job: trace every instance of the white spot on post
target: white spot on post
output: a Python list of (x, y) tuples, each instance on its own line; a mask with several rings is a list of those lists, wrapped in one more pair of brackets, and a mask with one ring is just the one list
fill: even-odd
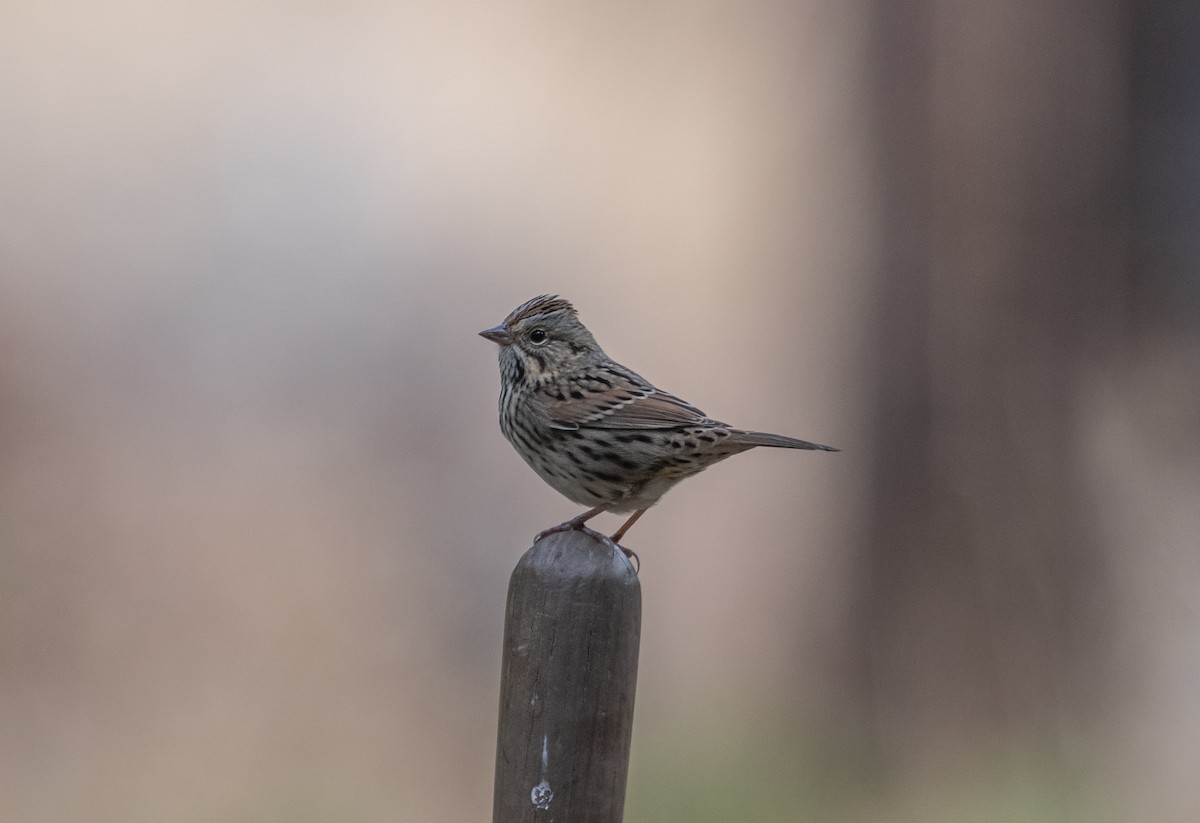
[(543, 734), (543, 745), (541, 758), (542, 774), (542, 780), (531, 791), (531, 801), (534, 807), (540, 810), (547, 810), (555, 794), (546, 778), (548, 763), (548, 737)]
[(541, 810), (548, 809), (553, 798), (554, 794), (547, 781), (544, 779), (531, 790), (531, 800), (534, 807)]

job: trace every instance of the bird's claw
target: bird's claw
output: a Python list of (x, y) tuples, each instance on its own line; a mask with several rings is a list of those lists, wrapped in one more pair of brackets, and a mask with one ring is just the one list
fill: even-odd
[(544, 530), (536, 535), (534, 539), (534, 544), (553, 534), (574, 530), (582, 532), (594, 538), (600, 539), (611, 542), (607, 536), (601, 534), (589, 528), (584, 524), (570, 520)]
[(536, 544), (545, 538), (553, 534), (571, 530), (572, 526), (569, 522), (548, 528), (538, 533), (535, 537), (533, 542)]
[(610, 542), (613, 542), (616, 547), (621, 550), (624, 554), (631, 562), (634, 567), (635, 574), (640, 573), (640, 559), (635, 551), (626, 548), (617, 544), (610, 538)]

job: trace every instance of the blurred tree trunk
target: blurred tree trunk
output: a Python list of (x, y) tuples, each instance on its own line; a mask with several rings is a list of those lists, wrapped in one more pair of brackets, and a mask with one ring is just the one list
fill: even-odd
[(1131, 127), (1134, 211), (1132, 317), (1137, 344), (1168, 329), (1195, 339), (1200, 336), (1200, 84), (1200, 4), (1159, 1), (1134, 4), (1131, 24), (1132, 48)]
[(1103, 688), (1110, 589), (1102, 548), (1088, 516), (1077, 433), (1082, 378), (1112, 359), (1122, 343), (1129, 284), (1127, 20), (1122, 2), (876, 4), (875, 61), (882, 215), (873, 521), (867, 531), (861, 597), (856, 607), (859, 688), (877, 712), (877, 739), (888, 765), (944, 765), (965, 750), (995, 756), (1036, 754), (1041, 763), (1074, 771), (1070, 741), (1086, 726)]
[(1104, 513), (1123, 526), (1128, 538), (1114, 558), (1122, 588), (1124, 621), (1117, 641), (1123, 654), (1120, 678), (1122, 700), (1115, 708), (1114, 803), (1125, 820), (1200, 821), (1200, 793), (1195, 776), (1200, 758), (1200, 662), (1195, 641), (1200, 634), (1200, 567), (1196, 563), (1200, 518), (1200, 260), (1200, 4), (1156, 1), (1132, 6), (1131, 104), (1132, 236), (1129, 349), (1119, 379), (1120, 392), (1105, 430), (1115, 432), (1121, 450), (1103, 463)]

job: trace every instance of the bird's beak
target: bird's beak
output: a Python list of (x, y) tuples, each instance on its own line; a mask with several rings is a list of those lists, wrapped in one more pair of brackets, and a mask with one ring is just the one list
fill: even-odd
[(502, 346), (510, 344), (512, 340), (511, 336), (507, 330), (501, 325), (479, 332), (479, 335)]

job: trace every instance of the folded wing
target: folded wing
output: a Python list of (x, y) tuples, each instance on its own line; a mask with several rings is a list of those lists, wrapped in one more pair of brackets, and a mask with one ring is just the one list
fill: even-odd
[(632, 429), (668, 429), (715, 423), (699, 409), (674, 395), (657, 389), (635, 373), (614, 365), (596, 369), (543, 388), (537, 396), (553, 427), (569, 430), (581, 428)]

